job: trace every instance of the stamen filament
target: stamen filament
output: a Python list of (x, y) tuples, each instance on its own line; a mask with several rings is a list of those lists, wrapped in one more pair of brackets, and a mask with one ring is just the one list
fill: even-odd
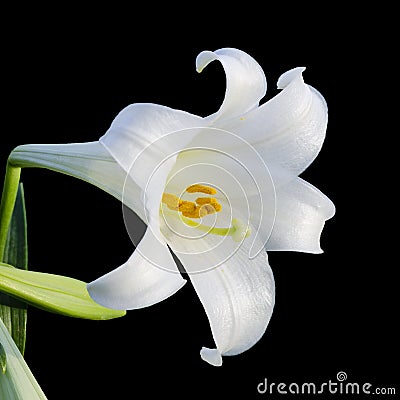
[(182, 215), (181, 219), (185, 224), (198, 229), (202, 231), (222, 236), (226, 236), (231, 235), (236, 231), (236, 228), (232, 226), (232, 227), (227, 228), (217, 227), (211, 227), (207, 225), (203, 224), (199, 224), (199, 223), (188, 218)]
[(168, 208), (163, 208), (163, 212), (169, 215), (180, 219), (184, 223), (189, 226), (193, 227), (202, 231), (208, 233), (220, 236), (231, 236), (234, 241), (240, 241), (247, 237), (251, 235), (251, 229), (245, 225), (242, 221), (236, 218), (232, 219), (232, 225), (226, 228), (222, 227), (213, 227), (203, 224), (201, 224), (185, 216), (168, 210)]
[[(162, 198), (161, 202), (167, 206), (162, 209), (168, 214), (181, 219), (181, 221), (187, 225), (208, 233), (221, 236), (231, 236), (234, 241), (240, 242), (251, 234), (251, 230), (239, 219), (232, 219), (232, 226), (227, 228), (217, 227), (213, 227), (199, 223), (192, 219), (199, 219), (204, 217), (222, 211), (222, 206), (215, 197), (198, 197), (195, 202), (184, 200), (173, 194), (164, 192)], [(198, 184), (194, 184), (185, 189), (187, 193), (197, 193), (216, 194), (217, 192), (215, 188)]]

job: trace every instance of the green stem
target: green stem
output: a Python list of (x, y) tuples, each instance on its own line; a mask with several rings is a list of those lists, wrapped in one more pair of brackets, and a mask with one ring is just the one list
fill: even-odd
[(18, 189), (21, 171), (21, 168), (12, 166), (8, 162), (6, 169), (6, 173), (3, 190), (0, 206), (0, 261), (3, 261), (4, 254), (8, 231), (12, 216)]

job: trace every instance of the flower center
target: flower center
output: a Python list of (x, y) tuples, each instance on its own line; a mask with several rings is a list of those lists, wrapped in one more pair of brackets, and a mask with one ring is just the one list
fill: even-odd
[[(183, 216), (190, 218), (201, 218), (207, 215), (213, 214), (222, 210), (221, 204), (214, 197), (198, 197), (194, 202), (180, 199), (176, 195), (168, 193), (164, 193), (162, 199), (162, 203), (166, 204), (169, 209), (181, 212)], [(185, 191), (188, 193), (195, 193), (216, 194), (217, 190), (211, 187), (197, 184), (188, 187)]]
[[(173, 194), (164, 192), (162, 198), (162, 203), (166, 205), (169, 210), (181, 213), (181, 220), (187, 225), (206, 232), (222, 236), (230, 235), (236, 241), (240, 241), (249, 236), (251, 232), (249, 228), (238, 219), (232, 219), (232, 226), (227, 228), (215, 227), (211, 227), (192, 220), (193, 219), (197, 219), (222, 211), (222, 206), (215, 197), (198, 197), (194, 202), (190, 201), (184, 200)], [(210, 195), (214, 195), (218, 192), (215, 188), (199, 184), (194, 184), (186, 188), (185, 192), (193, 194), (194, 193), (202, 193)]]

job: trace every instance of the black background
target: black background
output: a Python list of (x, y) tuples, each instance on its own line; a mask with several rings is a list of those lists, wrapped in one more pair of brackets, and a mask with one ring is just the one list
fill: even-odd
[[(337, 206), (337, 215), (326, 224), (321, 240), (324, 254), (270, 253), (269, 258), (276, 280), (276, 305), (269, 327), (259, 343), (242, 355), (224, 358), (223, 368), (214, 368), (200, 360), (199, 351), (202, 346), (213, 346), (208, 320), (190, 283), (168, 300), (146, 309), (128, 312), (124, 318), (108, 321), (90, 321), (68, 318), (29, 307), (26, 360), (49, 399), (124, 399), (154, 397), (191, 398), (198, 394), (210, 398), (235, 395), (245, 398), (257, 398), (257, 384), (267, 378), (271, 382), (322, 382), (335, 379), (337, 371), (345, 371), (350, 382), (369, 382), (376, 386), (395, 386), (396, 380), (395, 323), (398, 318), (397, 259), (390, 256), (390, 237), (397, 238), (387, 228), (396, 222), (390, 211), (397, 201), (391, 189), (393, 181), (385, 182), (392, 158), (388, 154), (396, 128), (388, 126), (387, 98), (383, 90), (391, 84), (389, 31), (375, 26), (383, 19), (376, 10), (318, 10), (318, 15), (291, 9), (261, 11), (244, 5), (225, 15), (199, 4), (192, 10), (130, 9), (81, 11), (64, 9), (11, 11), (3, 17), (11, 22), (2, 36), (2, 113), (0, 169), (4, 173), (7, 156), (18, 144), (83, 142), (97, 140), (106, 130), (117, 113), (129, 103), (153, 102), (205, 116), (217, 110), (224, 96), (225, 82), (223, 70), (218, 63), (212, 63), (200, 75), (195, 72), (194, 60), (200, 51), (235, 46), (252, 55), (264, 69), (269, 85), (265, 101), (277, 93), (276, 82), (281, 73), (296, 66), (306, 66), (305, 80), (323, 94), (329, 106), (329, 121), (326, 141), (320, 155), (302, 176), (329, 196)], [(29, 229), (30, 269), (69, 276), (89, 282), (123, 263), (134, 250), (124, 227), (120, 203), (105, 193), (81, 181), (45, 170), (23, 170)]]

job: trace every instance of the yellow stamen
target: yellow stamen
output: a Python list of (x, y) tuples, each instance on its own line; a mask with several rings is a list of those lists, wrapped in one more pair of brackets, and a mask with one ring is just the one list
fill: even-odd
[(195, 205), (195, 207), (193, 210), (189, 211), (182, 211), (182, 215), (189, 218), (196, 219), (200, 218), (204, 216), (205, 216), (203, 212), (201, 215), (201, 212), (200, 207), (196, 207)]
[(201, 206), (200, 207), (200, 212), (205, 215), (208, 215), (216, 213), (216, 211), (214, 207), (210, 204), (206, 204)]
[(195, 193), (199, 192), (200, 193), (211, 194), (213, 195), (217, 193), (217, 191), (216, 189), (212, 187), (199, 184), (195, 184), (186, 188), (186, 192), (191, 193)]
[[(170, 210), (177, 211), (181, 212), (183, 216), (196, 219), (204, 217), (207, 215), (213, 214), (222, 210), (222, 206), (215, 198), (209, 197), (200, 197), (196, 199), (196, 203), (191, 201), (181, 200), (176, 195), (168, 193), (163, 193), (162, 199), (162, 203), (166, 204)], [(210, 188), (208, 188), (214, 190), (216, 189)]]
[[(170, 210), (181, 212), (184, 217), (196, 219), (204, 217), (207, 215), (213, 214), (222, 210), (221, 204), (214, 197), (198, 197), (195, 202), (180, 199), (176, 195), (168, 193), (163, 193), (162, 199), (162, 203), (166, 204)], [(186, 188), (186, 192), (191, 193), (195, 193), (216, 194), (217, 190), (212, 187), (199, 184), (193, 184)]]
[(196, 199), (196, 203), (199, 205), (207, 206), (207, 210), (209, 210), (212, 212), (208, 212), (208, 214), (212, 214), (216, 212), (218, 212), (222, 210), (222, 206), (217, 200), (217, 199), (210, 197), (200, 197)]
[[(251, 233), (250, 228), (239, 219), (233, 219), (231, 226), (227, 228), (217, 227), (212, 227), (193, 221), (193, 219), (198, 219), (210, 214), (213, 214), (222, 210), (222, 206), (215, 198), (209, 197), (200, 197), (196, 199), (196, 203), (189, 201), (179, 199), (177, 196), (169, 193), (164, 193), (162, 197), (162, 201), (169, 210), (181, 212), (180, 219), (187, 225), (208, 233), (223, 236), (231, 236), (234, 241), (241, 241), (248, 237)], [(178, 217), (178, 214), (173, 212), (168, 212), (168, 214)]]
[(215, 213), (215, 212), (214, 208), (210, 205), (196, 205), (195, 203), (188, 201), (181, 200), (179, 203), (179, 211), (182, 212), (182, 215), (189, 218), (201, 218), (209, 214), (211, 214)]
[(197, 207), (196, 204), (190, 201), (180, 200), (179, 205), (179, 211), (182, 212), (183, 215), (190, 218), (199, 218), (197, 215), (199, 214), (195, 212)]
[(176, 211), (180, 210), (179, 209), (180, 201), (178, 197), (176, 195), (168, 193), (163, 193), (162, 198), (162, 203), (166, 204), (167, 205), (169, 209)]

